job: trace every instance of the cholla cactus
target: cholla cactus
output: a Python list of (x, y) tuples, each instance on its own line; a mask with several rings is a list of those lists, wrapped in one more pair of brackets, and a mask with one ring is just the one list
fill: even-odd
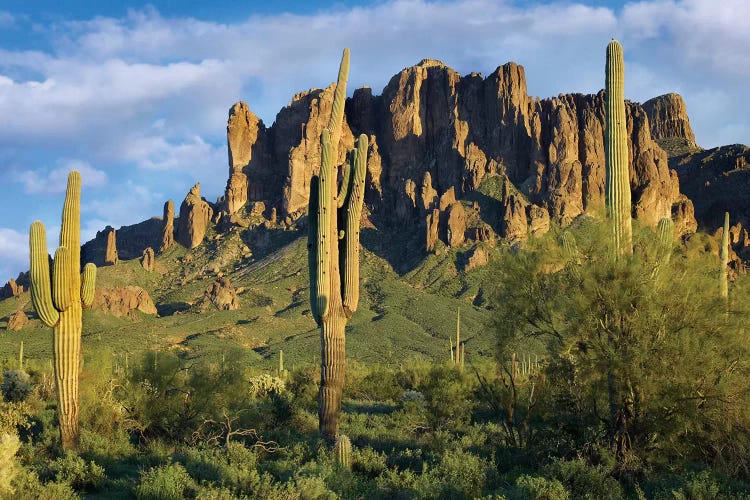
[(250, 386), (250, 394), (255, 397), (265, 397), (271, 394), (282, 394), (285, 390), (285, 382), (281, 379), (267, 374), (263, 374), (250, 378), (249, 382)]
[(94, 297), (96, 266), (87, 263), (81, 276), (80, 267), (80, 205), (81, 177), (79, 172), (74, 170), (69, 175), (63, 211), (59, 247), (55, 253), (51, 279), (45, 228), (40, 221), (33, 222), (30, 229), (31, 279), (31, 295), (33, 305), (43, 323), (54, 330), (54, 348), (55, 378), (57, 390), (57, 411), (63, 448), (76, 448), (78, 441), (78, 384), (81, 360), (82, 307), (91, 307)]

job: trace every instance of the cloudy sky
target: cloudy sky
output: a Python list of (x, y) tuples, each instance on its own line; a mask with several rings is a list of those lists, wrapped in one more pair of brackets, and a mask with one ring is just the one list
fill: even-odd
[(225, 129), (228, 107), (241, 98), (270, 126), (278, 110), (299, 90), (325, 86), (334, 80), (343, 46), (351, 47), (350, 89), (369, 84), (378, 94), (393, 74), (425, 58), (438, 58), (461, 73), (490, 72), (509, 60), (525, 66), (530, 95), (545, 97), (568, 92), (596, 92), (603, 86), (605, 46), (613, 36), (624, 44), (626, 69), (626, 97), (639, 102), (670, 91), (683, 94), (699, 144), (705, 147), (750, 142), (750, 107), (746, 90), (750, 77), (750, 3), (746, 0), (543, 1), (463, 0), (312, 1), (238, 2), (155, 1), (3, 0), (0, 4), (0, 184), (3, 188), (0, 215), (0, 283), (28, 267), (28, 226), (34, 219), (45, 221), (51, 241), (57, 238), (66, 172), (75, 167), (83, 174), (82, 224), (84, 241), (108, 224), (118, 227), (160, 214), (163, 201), (172, 197), (178, 205), (192, 184), (201, 182), (204, 197), (214, 199), (222, 193), (227, 176)]

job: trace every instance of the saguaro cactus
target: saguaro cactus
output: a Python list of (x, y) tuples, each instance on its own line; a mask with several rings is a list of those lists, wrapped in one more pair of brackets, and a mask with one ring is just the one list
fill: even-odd
[(332, 113), (328, 126), (321, 134), (322, 157), (320, 175), (312, 178), (309, 207), (309, 238), (308, 242), (311, 310), (316, 321), (321, 327), (321, 381), (319, 393), (319, 427), (323, 437), (333, 445), (338, 437), (342, 395), (345, 375), (345, 324), (357, 309), (359, 296), (359, 243), (360, 219), (363, 201), (368, 145), (367, 136), (361, 134), (348, 157), (349, 165), (343, 166), (341, 187), (337, 189), (336, 151), (341, 133), (349, 62), (349, 49), (344, 49), (334, 96)]
[(728, 273), (729, 251), (729, 212), (725, 212), (724, 222), (720, 252), (720, 271), (719, 275), (720, 283), (720, 291), (721, 295), (724, 299), (728, 299)]
[(624, 67), (622, 46), (614, 38), (607, 46), (606, 59), (605, 98), (606, 102), (605, 157), (606, 175), (605, 179), (606, 189), (605, 197), (607, 212), (612, 224), (616, 255), (632, 255), (631, 194), (629, 176), (627, 134), (624, 98)]
[(336, 463), (340, 466), (349, 469), (351, 468), (351, 460), (352, 448), (350, 439), (345, 435), (341, 435), (334, 445), (334, 451)]
[(69, 175), (62, 217), (59, 247), (55, 253), (51, 280), (44, 224), (39, 221), (32, 223), (30, 230), (30, 255), (31, 293), (33, 305), (43, 323), (54, 330), (53, 338), (54, 350), (54, 367), (57, 392), (57, 412), (63, 448), (76, 449), (78, 441), (78, 385), (81, 357), (82, 308), (89, 307), (93, 303), (96, 267), (87, 263), (81, 276), (80, 269), (80, 203), (81, 177), (79, 171), (72, 171)]

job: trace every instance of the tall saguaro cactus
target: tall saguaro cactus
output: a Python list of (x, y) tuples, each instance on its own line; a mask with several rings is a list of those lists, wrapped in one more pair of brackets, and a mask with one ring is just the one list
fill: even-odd
[(616, 255), (632, 255), (631, 194), (629, 176), (627, 134), (624, 98), (624, 67), (622, 46), (614, 38), (607, 46), (606, 59), (605, 98), (606, 117), (605, 140), (606, 191), (605, 195), (607, 212), (612, 224)]
[(339, 420), (345, 373), (345, 324), (357, 309), (359, 297), (359, 243), (360, 221), (363, 202), (368, 145), (368, 138), (363, 134), (357, 139), (355, 147), (348, 155), (348, 165), (343, 165), (341, 187), (336, 186), (338, 177), (335, 163), (342, 125), (349, 63), (349, 49), (344, 49), (336, 86), (331, 117), (328, 126), (321, 134), (322, 158), (319, 176), (314, 176), (311, 182), (309, 209), (309, 237), (308, 241), (311, 308), (316, 321), (321, 327), (321, 380), (319, 394), (319, 428), (324, 438), (331, 444), (335, 444), (339, 431)]
[(39, 220), (32, 223), (30, 230), (30, 258), (31, 292), (33, 305), (43, 323), (53, 329), (54, 367), (57, 392), (57, 412), (63, 448), (74, 449), (78, 443), (78, 411), (79, 407), (78, 388), (81, 354), (82, 308), (92, 306), (97, 268), (91, 263), (85, 265), (82, 276), (80, 270), (80, 205), (81, 177), (79, 172), (74, 170), (69, 174), (66, 195), (63, 209), (59, 248), (55, 252), (51, 279), (44, 225)]
[(719, 276), (720, 282), (720, 293), (722, 298), (728, 299), (728, 274), (729, 252), (729, 212), (725, 212), (725, 216), (720, 251), (720, 272)]

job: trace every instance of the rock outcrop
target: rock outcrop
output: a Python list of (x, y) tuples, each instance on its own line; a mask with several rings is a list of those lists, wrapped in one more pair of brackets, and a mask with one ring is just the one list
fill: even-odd
[(727, 210), (733, 222), (739, 221), (746, 227), (750, 226), (750, 152), (750, 148), (743, 145), (731, 145), (677, 156), (670, 159), (670, 166), (676, 170), (681, 189), (692, 202), (690, 208), (694, 205), (695, 217), (703, 230), (711, 231), (722, 226), (724, 214)]
[(225, 193), (223, 209), (230, 215), (236, 213), (248, 200), (248, 179), (246, 170), (250, 167), (254, 149), (259, 147), (259, 134), (264, 133), (264, 127), (260, 119), (251, 111), (246, 103), (241, 101), (236, 103), (230, 108), (227, 126), (227, 137), (229, 168), (229, 178)]
[(440, 212), (437, 208), (433, 208), (426, 216), (426, 244), (425, 249), (428, 253), (434, 251), (438, 241), (439, 231)]
[(136, 310), (149, 315), (157, 314), (156, 308), (148, 293), (140, 287), (136, 286), (124, 286), (126, 287), (104, 288), (96, 288), (93, 307), (118, 317), (125, 316), (132, 316)]
[(203, 297), (199, 303), (199, 307), (205, 307), (211, 304), (220, 310), (236, 310), (240, 308), (240, 303), (237, 291), (231, 284), (228, 278), (220, 277), (206, 289)]
[(173, 246), (175, 242), (174, 237), (174, 205), (172, 200), (168, 200), (164, 205), (163, 214), (163, 222), (161, 234), (161, 241), (158, 250), (161, 253)]
[(464, 242), (467, 223), (466, 213), (461, 203), (457, 201), (455, 201), (449, 205), (446, 211), (446, 241), (449, 246), (455, 248), (461, 246)]
[(200, 195), (200, 184), (196, 183), (191, 189), (182, 203), (180, 209), (180, 213), (177, 226), (177, 239), (181, 244), (190, 249), (195, 248), (202, 243), (209, 223), (213, 215), (213, 210), (209, 204)]
[(116, 238), (116, 230), (108, 226), (105, 230), (107, 233), (107, 240), (105, 254), (105, 264), (113, 265), (117, 264), (118, 260), (118, 256)]
[(7, 326), (7, 330), (13, 331), (17, 331), (22, 329), (29, 324), (29, 320), (25, 313), (21, 309), (8, 317)]
[[(144, 249), (148, 247), (156, 248), (160, 245), (163, 220), (158, 217), (154, 217), (136, 224), (121, 227), (116, 229), (116, 246), (118, 260), (128, 260), (141, 257)], [(105, 265), (105, 261), (108, 236), (110, 227), (97, 232), (95, 238), (82, 245), (81, 254), (82, 262), (91, 262), (99, 266)]]
[[(604, 202), (604, 91), (594, 95), (569, 94), (541, 100), (527, 95), (524, 67), (508, 62), (486, 77), (476, 73), (462, 76), (438, 61), (428, 59), (393, 76), (379, 97), (368, 88), (358, 89), (347, 103), (338, 161), (353, 144), (353, 134), (365, 133), (371, 140), (365, 198), (372, 212), (381, 216), (379, 224), (411, 226), (425, 224), (437, 194), (453, 190), (457, 200), (476, 190), (489, 174), (505, 175), (515, 188), (502, 222), (507, 233), (520, 238), (531, 232), (543, 232), (551, 220), (565, 224), (584, 212), (602, 209)], [(251, 185), (262, 184), (263, 192), (257, 193), (268, 207), (280, 207), (282, 217), (294, 220), (306, 211), (310, 180), (320, 162), (319, 135), (330, 114), (333, 87), (298, 93), (290, 105), (280, 111), (272, 128), (266, 129), (259, 125), (256, 140), (249, 132), (241, 147), (230, 140), (230, 156), (253, 147), (249, 164), (243, 167)], [(690, 217), (663, 150), (653, 140), (646, 111), (638, 103), (626, 103), (629, 150), (632, 158), (630, 175), (634, 217), (651, 226), (674, 212)], [(659, 123), (659, 133), (673, 130), (688, 137), (689, 123), (685, 120), (671, 125)], [(236, 105), (237, 116), (249, 116), (250, 111)], [(681, 225), (689, 228), (691, 220)]]
[(153, 250), (151, 247), (147, 247), (144, 251), (141, 260), (141, 264), (144, 269), (149, 272), (153, 271), (155, 267), (155, 255)]
[(643, 109), (647, 112), (652, 138), (671, 156), (676, 154), (698, 149), (689, 119), (683, 98), (677, 93), (669, 93), (651, 99), (643, 103)]
[(18, 284), (14, 278), (10, 278), (6, 284), (0, 289), (0, 299), (2, 299), (17, 296), (23, 293), (24, 289), (23, 285)]
[(487, 251), (483, 246), (479, 245), (475, 246), (469, 255), (464, 268), (465, 271), (469, 271), (479, 267), (486, 266), (489, 260)]

